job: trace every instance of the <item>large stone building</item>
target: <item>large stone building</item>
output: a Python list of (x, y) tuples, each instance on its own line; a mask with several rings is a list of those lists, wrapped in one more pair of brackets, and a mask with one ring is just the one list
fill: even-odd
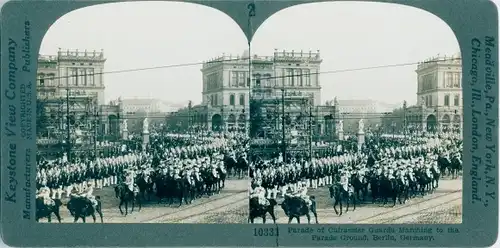
[(132, 114), (140, 112), (151, 113), (169, 113), (174, 112), (183, 107), (176, 104), (170, 104), (158, 99), (140, 98), (132, 98), (130, 99), (119, 99), (123, 106), (123, 112), (126, 114)]
[[(279, 105), (282, 99), (281, 95), (285, 93), (287, 113), (291, 113), (293, 106), (300, 108), (299, 104), (289, 104), (299, 98), (311, 105), (317, 122), (313, 128), (320, 134), (327, 133), (334, 133), (333, 129), (329, 130), (324, 123), (324, 116), (331, 116), (335, 112), (333, 106), (321, 106), (321, 87), (319, 79), (320, 66), (322, 61), (319, 51), (315, 52), (291, 51), (281, 51), (275, 50), (273, 56), (263, 56), (253, 55), (251, 59), (252, 63), (252, 80), (250, 85), (248, 51), (240, 56), (224, 55), (205, 62), (201, 70), (203, 79), (202, 104), (184, 110), (184, 114), (178, 113), (177, 116), (189, 116), (192, 121), (188, 122), (195, 126), (201, 126), (211, 130), (249, 130), (250, 116), (250, 101), (277, 99), (275, 107)], [(296, 113), (305, 111), (297, 109)], [(335, 124), (328, 124), (329, 128)]]
[(403, 103), (399, 104), (399, 106), (396, 104), (390, 104), (378, 101), (372, 100), (343, 100), (341, 99), (337, 101), (337, 106), (339, 114), (339, 120), (342, 120), (344, 124), (344, 131), (347, 133), (356, 134), (358, 130), (358, 123), (360, 119), (363, 119), (365, 124), (365, 131), (374, 130), (383, 125), (383, 118), (389, 113), (393, 112), (394, 110), (403, 106)]
[(431, 58), (426, 61), (419, 63), (416, 71), (418, 80), (417, 95), (417, 105), (408, 107), (405, 113), (407, 126), (411, 130), (427, 132), (452, 132), (461, 133), (463, 125), (462, 66), (460, 54), (456, 54), (450, 57), (439, 57)]
[(37, 74), (37, 132), (39, 144), (46, 144), (66, 142), (69, 130), (71, 142), (78, 144), (89, 142), (96, 136), (102, 139), (119, 137), (118, 123), (121, 110), (118, 104), (106, 104), (104, 98), (105, 85), (103, 79), (104, 65), (106, 60), (102, 51), (81, 51), (59, 50), (57, 55), (39, 55)]

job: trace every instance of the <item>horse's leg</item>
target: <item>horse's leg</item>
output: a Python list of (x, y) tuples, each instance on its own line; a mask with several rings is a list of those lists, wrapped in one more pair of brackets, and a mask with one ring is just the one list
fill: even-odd
[(338, 201), (338, 202), (340, 206), (340, 212), (339, 216), (342, 216), (343, 212), (343, 206), (342, 199), (341, 197)]
[(79, 214), (75, 213), (74, 218), (74, 223), (76, 223), (77, 222), (79, 218)]
[(96, 223), (96, 218), (95, 213), (93, 213), (91, 214), (93, 219), (94, 223)]
[(274, 211), (268, 211), (273, 220), (273, 223), (276, 224), (276, 217), (274, 213)]
[(356, 210), (356, 203), (357, 203), (355, 198), (352, 199), (353, 203), (353, 211)]
[(266, 213), (264, 213), (264, 215), (262, 217), (263, 220), (263, 224), (266, 224)]
[(84, 215), (81, 216), (83, 223), (86, 223), (86, 216)]
[(142, 207), (142, 201), (139, 199), (138, 198), (137, 203), (139, 207), (138, 211), (141, 211)]
[(294, 217), (290, 216), (288, 222), (288, 224), (290, 224), (293, 218)]
[(99, 206), (97, 211), (100, 217), (101, 221), (102, 224), (103, 222), (103, 216), (102, 211), (100, 206)]
[(338, 201), (335, 197), (334, 199), (334, 203), (333, 207), (336, 214), (339, 215), (339, 214), (336, 207), (337, 207), (338, 203)]
[(119, 208), (121, 214), (123, 215), (124, 214), (122, 208), (122, 206), (124, 203), (123, 199), (120, 199)]
[(124, 200), (125, 208), (125, 216), (129, 215), (128, 214), (128, 201), (126, 200)]
[(310, 224), (310, 221), (311, 217), (309, 213), (309, 210), (306, 214), (307, 220), (308, 220), (308, 224)]
[(393, 203), (392, 207), (394, 207), (396, 204), (397, 197), (397, 193), (395, 191), (392, 196)]
[(317, 213), (316, 209), (311, 209), (312, 212), (315, 218), (315, 223), (318, 224), (319, 224), (318, 221)]
[(51, 214), (52, 216), (51, 212), (47, 217), (49, 223), (51, 223)]
[(61, 218), (59, 212), (60, 211), (54, 211), (54, 213), (59, 223), (61, 223)]
[(296, 216), (297, 222), (299, 225), (300, 223), (300, 216)]
[(354, 195), (350, 196), (349, 197), (349, 193), (347, 193), (346, 202), (346, 211), (344, 212), (348, 213), (350, 204), (351, 197), (355, 197)]

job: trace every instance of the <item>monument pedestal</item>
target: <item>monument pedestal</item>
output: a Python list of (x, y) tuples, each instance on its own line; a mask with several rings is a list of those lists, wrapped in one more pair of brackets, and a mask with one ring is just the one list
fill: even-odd
[(339, 131), (338, 134), (338, 139), (340, 140), (344, 140), (344, 132), (343, 131)]
[(149, 144), (149, 132), (143, 132), (143, 150), (145, 149), (147, 144)]
[(365, 142), (365, 134), (362, 130), (361, 132), (358, 132), (357, 135), (358, 144), (358, 148), (361, 148), (362, 146)]
[(123, 130), (122, 133), (122, 139), (124, 140), (128, 140), (128, 130)]

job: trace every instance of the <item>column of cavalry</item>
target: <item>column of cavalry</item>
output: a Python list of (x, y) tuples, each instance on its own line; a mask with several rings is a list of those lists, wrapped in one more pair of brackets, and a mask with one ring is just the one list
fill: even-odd
[[(36, 178), (37, 190), (36, 204), (37, 208), (36, 220), (47, 217), (51, 222), (51, 215), (54, 213), (60, 223), (59, 208), (68, 200), (67, 207), (75, 222), (81, 218), (84, 222), (86, 217), (92, 216), (95, 223), (96, 213), (100, 215), (102, 223), (102, 205), (100, 196), (93, 196), (93, 190), (108, 187), (114, 187), (115, 196), (120, 200), (119, 209), (122, 214), (128, 215), (128, 205), (138, 204), (140, 210), (143, 201), (150, 201), (152, 195), (156, 198), (158, 203), (165, 202), (172, 203), (176, 201), (189, 204), (197, 198), (218, 193), (225, 187), (225, 180), (228, 174), (237, 174), (241, 178), (248, 170), (248, 164), (246, 160), (248, 138), (244, 135), (234, 134), (211, 134), (210, 136), (193, 138), (185, 135), (175, 134), (161, 134), (153, 133), (146, 149), (136, 150), (125, 149), (119, 155), (94, 159), (89, 157), (83, 158), (76, 158), (72, 161), (67, 161), (65, 157), (51, 161), (39, 159)], [(125, 211), (121, 208), (125, 204)]]
[[(342, 215), (342, 203), (347, 202), (347, 213), (350, 202), (356, 209), (356, 201), (368, 201), (386, 204), (391, 202), (393, 207), (398, 202), (403, 205), (410, 197), (432, 193), (439, 185), (439, 178), (446, 174), (455, 179), (462, 167), (462, 139), (457, 135), (442, 134), (433, 136), (405, 138), (381, 137), (367, 140), (359, 151), (347, 150), (339, 146), (327, 152), (316, 152), (311, 160), (306, 153), (287, 154), (285, 162), (281, 155), (272, 159), (252, 159), (249, 171), (252, 182), (250, 191), (250, 209), (249, 222), (253, 222), (256, 217), (265, 219), (268, 212), (275, 222), (274, 206), (280, 205), (290, 222), (294, 217), (300, 223), (300, 216), (306, 216), (310, 222), (310, 212), (314, 215), (317, 224), (316, 203), (315, 197), (307, 193), (308, 189), (316, 189), (320, 187), (328, 187), (334, 210), (338, 215)], [(340, 212), (336, 209), (340, 204)]]

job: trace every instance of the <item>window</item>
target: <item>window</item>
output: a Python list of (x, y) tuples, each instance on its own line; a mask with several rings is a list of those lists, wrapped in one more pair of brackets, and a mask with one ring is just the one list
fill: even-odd
[(244, 94), (240, 94), (239, 101), (239, 105), (244, 106), (245, 104), (245, 95)]
[(303, 75), (304, 83), (305, 86), (311, 86), (310, 77), (310, 70), (306, 69), (305, 69), (301, 72), (305, 75)]
[(453, 87), (456, 88), (460, 88), (461, 86), (461, 73), (457, 72), (453, 74)]
[(445, 77), (446, 88), (452, 88), (453, 86), (453, 81), (454, 77), (452, 72), (446, 72)]
[(39, 77), (39, 85), (43, 87), (45, 84), (44, 74), (40, 74)]
[(454, 97), (454, 106), (459, 106), (460, 104), (460, 95), (458, 94), (457, 93)]
[(255, 79), (255, 85), (256, 87), (260, 87), (261, 85), (261, 78), (260, 74), (256, 74), (254, 75)]
[(450, 106), (450, 95), (445, 95), (444, 100), (444, 106)]
[(70, 85), (77, 85), (77, 69), (75, 68), (71, 68), (69, 69), (69, 73), (68, 77), (69, 76), (67, 80), (69, 80), (66, 82)]
[(235, 96), (236, 95), (232, 94), (230, 96), (229, 103), (230, 101), (229, 105), (234, 106), (235, 104)]
[(238, 75), (238, 85), (241, 87), (245, 87), (246, 83), (245, 80), (246, 82), (245, 77), (245, 72), (239, 72)]
[(86, 70), (84, 69), (80, 69), (78, 74), (80, 79), (77, 81), (81, 84), (79, 85), (85, 85), (83, 86), (87, 85), (86, 74)]
[(295, 72), (296, 78), (296, 85), (299, 86), (303, 86), (303, 78), (302, 71), (301, 69), (297, 69)]
[(291, 69), (290, 72), (290, 86), (295, 86), (296, 82), (296, 77), (295, 70)]
[(238, 72), (233, 72), (235, 71), (231, 72), (231, 87), (237, 87), (238, 85)]
[(285, 76), (285, 86), (291, 86), (293, 81), (292, 82), (293, 78), (293, 70), (291, 69), (287, 69), (285, 73), (286, 73)]

